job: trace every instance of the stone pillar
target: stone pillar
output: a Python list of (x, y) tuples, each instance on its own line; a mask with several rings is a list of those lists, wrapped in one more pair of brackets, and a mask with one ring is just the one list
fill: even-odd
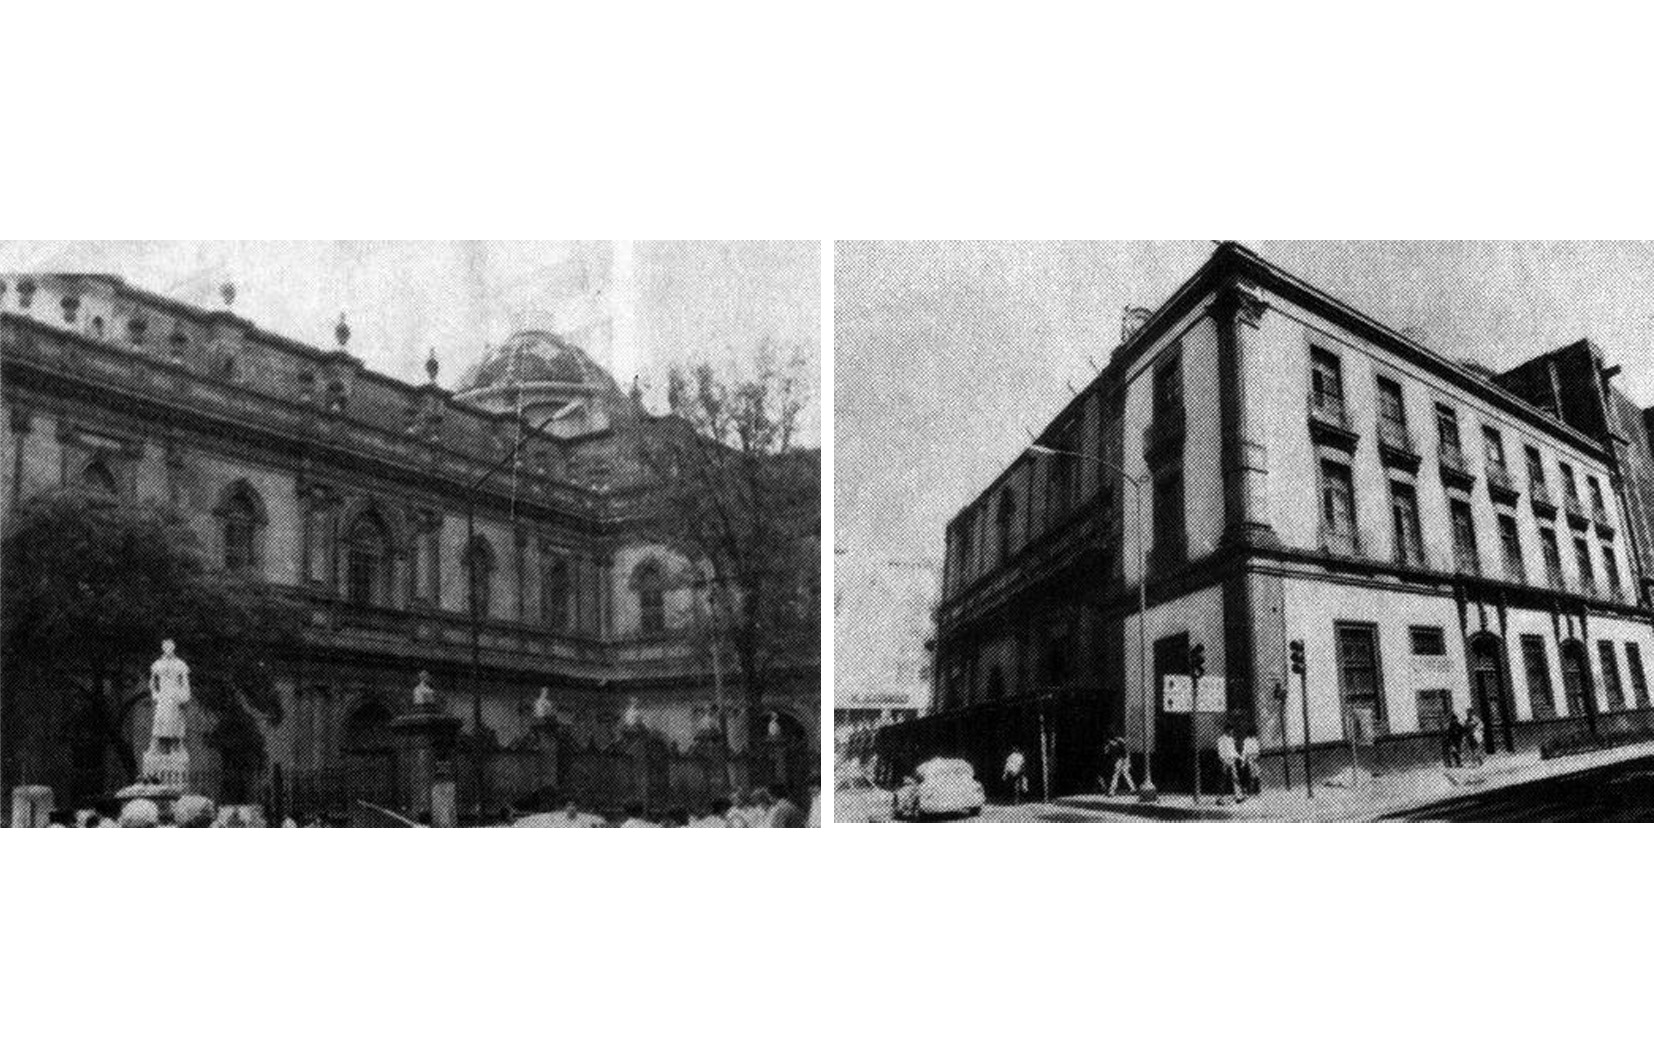
[(1249, 364), (1248, 349), (1268, 307), (1254, 292), (1232, 280), (1220, 288), (1209, 312), (1217, 330), (1220, 389), (1220, 444), (1225, 496), (1225, 540), (1254, 545), (1278, 545), (1278, 540), (1270, 524), (1268, 514), (1268, 452), (1263, 440), (1262, 420), (1268, 413), (1262, 401), (1266, 390), (1253, 379), (1257, 367)]
[(393, 719), (389, 726), (397, 741), (398, 787), (400, 797), (411, 815), (433, 813), (433, 787), (443, 773), (452, 782), (452, 767), (460, 724), (458, 719), (428, 707), (421, 707)]
[(10, 827), (17, 828), (46, 827), (55, 808), (54, 793), (50, 787), (41, 785), (20, 785), (13, 788)]

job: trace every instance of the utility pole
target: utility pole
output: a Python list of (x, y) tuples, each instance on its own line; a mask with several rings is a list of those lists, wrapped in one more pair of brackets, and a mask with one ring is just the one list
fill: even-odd
[(1200, 682), (1205, 670), (1205, 657), (1203, 644), (1196, 644), (1190, 648), (1191, 700), (1189, 718), (1192, 773), (1192, 803), (1198, 806), (1201, 796), (1200, 761), (1200, 747), (1198, 735)]

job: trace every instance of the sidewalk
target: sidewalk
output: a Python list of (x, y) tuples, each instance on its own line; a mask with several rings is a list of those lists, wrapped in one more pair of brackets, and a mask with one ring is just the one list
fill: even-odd
[(1492, 755), (1479, 769), (1426, 767), (1377, 777), (1357, 776), (1352, 787), (1348, 770), (1328, 782), (1316, 782), (1314, 799), (1307, 797), (1301, 783), (1294, 789), (1274, 788), (1238, 804), (1206, 794), (1196, 806), (1188, 794), (1161, 794), (1153, 804), (1142, 803), (1133, 795), (1078, 795), (1056, 799), (1055, 805), (1153, 820), (1313, 822), (1372, 821), (1440, 802), (1604, 767), (1654, 755), (1653, 741), (1541, 761), (1537, 751)]

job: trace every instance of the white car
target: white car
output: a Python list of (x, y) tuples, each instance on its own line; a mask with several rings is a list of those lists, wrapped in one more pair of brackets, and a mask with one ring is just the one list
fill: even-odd
[(913, 779), (900, 787), (893, 796), (894, 816), (899, 819), (912, 819), (960, 815), (972, 816), (980, 813), (985, 803), (985, 791), (976, 778), (971, 764), (963, 759), (937, 757), (924, 762), (913, 772)]

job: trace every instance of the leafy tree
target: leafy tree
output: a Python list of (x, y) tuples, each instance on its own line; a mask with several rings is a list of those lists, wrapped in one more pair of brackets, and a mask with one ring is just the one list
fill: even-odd
[(807, 392), (800, 359), (783, 365), (767, 344), (757, 355), (755, 372), (742, 380), (705, 364), (671, 369), (668, 391), (669, 413), (655, 420), (642, 435), (641, 459), (657, 484), (658, 518), (665, 532), (679, 541), (692, 558), (690, 571), (683, 578), (700, 584), (710, 616), (705, 631), (729, 649), (749, 724), (760, 718), (772, 681), (781, 667), (810, 659), (819, 641), (819, 451), (801, 447), (801, 419)]
[(191, 666), (192, 696), (216, 723), (208, 738), (237, 768), (255, 769), (263, 765), (254, 716), (278, 723), (282, 711), (270, 667), (273, 657), (297, 642), (300, 622), (298, 608), (255, 580), (209, 567), (201, 545), (178, 510), (164, 504), (118, 500), (77, 490), (61, 490), (30, 497), (10, 516), (0, 548), (0, 599), (6, 604), (0, 630), (0, 651), (13, 671), (7, 686), (10, 713), (44, 711), (45, 706), (15, 704), (19, 678), (70, 693), (81, 711), (74, 727), (81, 740), (98, 743), (97, 757), (112, 749), (129, 778), (137, 774), (136, 752), (121, 735), (134, 707), (147, 695), (147, 668), (164, 637), (173, 639)]

